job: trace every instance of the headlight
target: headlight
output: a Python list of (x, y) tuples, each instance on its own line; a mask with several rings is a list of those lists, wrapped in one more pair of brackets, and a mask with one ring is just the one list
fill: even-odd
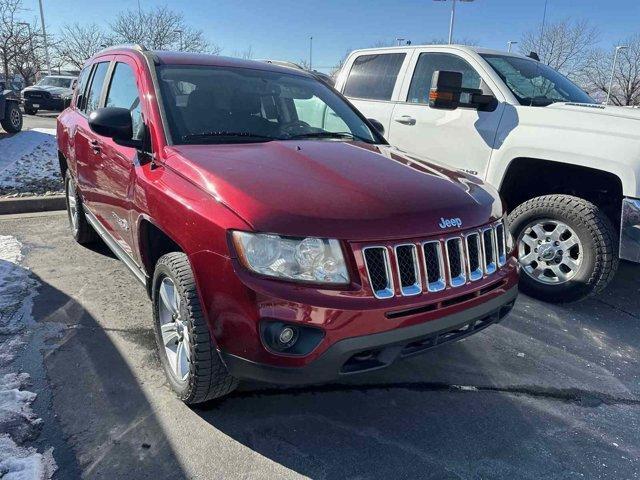
[(58, 94), (53, 93), (55, 94), (51, 94), (51, 98), (55, 99), (59, 99), (62, 97), (60, 96), (62, 95)]
[(244, 266), (250, 270), (263, 275), (282, 279), (316, 283), (347, 284), (349, 280), (347, 269), (340, 245), (339, 240), (314, 238), (299, 238), (283, 237), (271, 234), (258, 234), (236, 231), (232, 235), (235, 247)]

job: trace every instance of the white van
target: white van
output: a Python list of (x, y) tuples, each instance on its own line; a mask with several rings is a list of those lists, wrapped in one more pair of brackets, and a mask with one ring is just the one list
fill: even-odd
[(602, 290), (614, 275), (620, 258), (640, 262), (640, 110), (599, 105), (577, 86), (553, 69), (531, 58), (521, 55), (455, 45), (426, 45), (359, 50), (351, 53), (337, 79), (336, 88), (381, 129), (390, 143), (408, 154), (451, 165), (485, 180), (499, 188), (510, 212), (509, 218), (523, 268), (521, 287), (526, 293), (550, 301), (572, 301)]

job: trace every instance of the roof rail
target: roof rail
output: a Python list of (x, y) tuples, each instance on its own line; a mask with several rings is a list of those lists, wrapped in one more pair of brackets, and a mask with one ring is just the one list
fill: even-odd
[(147, 51), (147, 48), (143, 45), (139, 44), (135, 44), (131, 43), (133, 44), (121, 44), (109, 46), (103, 49), (96, 53), (101, 53), (124, 48), (128, 48), (143, 52)]

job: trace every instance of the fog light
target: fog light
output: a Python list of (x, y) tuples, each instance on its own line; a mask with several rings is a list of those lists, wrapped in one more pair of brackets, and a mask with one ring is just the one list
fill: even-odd
[(286, 326), (281, 331), (278, 337), (278, 341), (279, 341), (283, 348), (287, 348), (293, 345), (297, 339), (296, 331), (292, 327)]
[(324, 331), (320, 328), (301, 325), (295, 325), (275, 320), (271, 320), (267, 319), (262, 321), (260, 325), (261, 335), (265, 345), (273, 352), (289, 355), (308, 355), (320, 343), (324, 336)]

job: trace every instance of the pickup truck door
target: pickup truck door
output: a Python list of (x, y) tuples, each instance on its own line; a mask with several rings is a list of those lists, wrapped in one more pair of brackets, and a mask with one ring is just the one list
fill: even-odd
[(464, 58), (460, 55), (435, 50), (419, 49), (413, 54), (398, 100), (395, 105), (386, 139), (393, 145), (406, 152), (453, 166), (481, 178), (485, 177), (493, 149), (496, 135), (505, 104), (499, 97), (497, 107), (492, 111), (481, 111), (471, 108), (459, 108), (455, 110), (442, 110), (429, 108), (428, 99), (433, 72), (437, 70), (459, 71), (463, 73), (463, 87), (489, 89), (482, 76), (473, 58)]
[[(96, 190), (95, 214), (119, 245), (130, 257), (135, 258), (135, 247), (133, 239), (134, 221), (133, 195), (135, 186), (136, 169), (139, 165), (137, 149), (118, 145), (111, 138), (99, 137), (101, 158), (99, 179)], [(134, 138), (139, 139), (143, 134), (141, 105), (136, 73), (137, 67), (134, 60), (124, 55), (116, 56), (108, 77), (104, 103), (104, 107), (120, 107), (129, 109), (132, 114)]]

